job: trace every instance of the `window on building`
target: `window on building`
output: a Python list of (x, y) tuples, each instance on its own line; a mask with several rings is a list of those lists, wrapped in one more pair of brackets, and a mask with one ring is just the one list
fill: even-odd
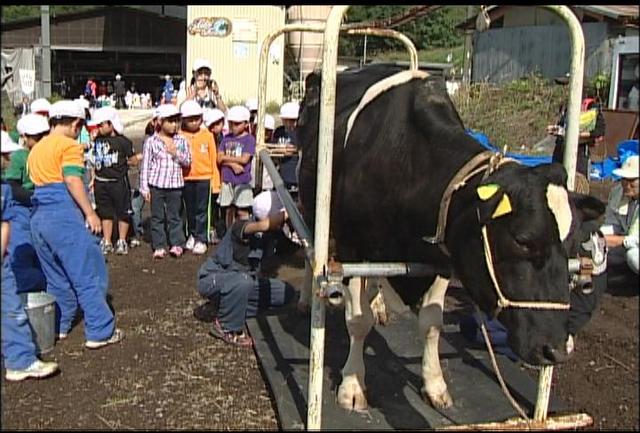
[(638, 110), (638, 94), (640, 89), (639, 78), (639, 56), (636, 52), (632, 54), (620, 54), (619, 59), (618, 71), (619, 70), (618, 80), (615, 84), (617, 87), (617, 95), (616, 108), (626, 110)]

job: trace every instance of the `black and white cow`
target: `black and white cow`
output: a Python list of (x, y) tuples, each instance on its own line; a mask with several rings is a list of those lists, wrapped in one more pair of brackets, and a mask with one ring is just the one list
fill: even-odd
[[(442, 199), (449, 182), (470, 161), (486, 149), (465, 133), (463, 123), (446, 92), (443, 80), (419, 71), (408, 71), (386, 65), (374, 65), (367, 68), (339, 73), (337, 82), (331, 214), (332, 235), (336, 243), (336, 260), (343, 262), (419, 262), (433, 264), (444, 271), (424, 283), (419, 293), (403, 291), (403, 285), (394, 284), (403, 299), (422, 299), (419, 314), (420, 333), (426, 338), (423, 360), (423, 393), (435, 407), (448, 407), (453, 403), (443, 378), (438, 356), (438, 344), (445, 294), (450, 277), (457, 277), (481, 309), (488, 314), (498, 313), (499, 320), (509, 329), (509, 345), (525, 362), (535, 365), (554, 364), (566, 360), (567, 323), (569, 295), (566, 245), (581, 221), (595, 219), (605, 211), (603, 203), (593, 198), (566, 192), (566, 171), (559, 163), (529, 168), (514, 162), (505, 162), (484, 179), (485, 169), (473, 174), (452, 194), (444, 226), (443, 248), (425, 241), (425, 237), (435, 234)], [(368, 299), (362, 291), (359, 279), (352, 278), (345, 297), (345, 311), (351, 346), (338, 394), (339, 405), (349, 409), (366, 409), (363, 343), (374, 322)], [(310, 75), (298, 123), (298, 137), (303, 149), (299, 176), (300, 196), (307, 225), (314, 228), (320, 85), (320, 76)], [(497, 283), (506, 300), (532, 302), (533, 306), (498, 308)], [(490, 275), (487, 254), (491, 257), (496, 283)], [(551, 303), (560, 309), (548, 308), (534, 303)], [(483, 236), (488, 240), (485, 252)]]

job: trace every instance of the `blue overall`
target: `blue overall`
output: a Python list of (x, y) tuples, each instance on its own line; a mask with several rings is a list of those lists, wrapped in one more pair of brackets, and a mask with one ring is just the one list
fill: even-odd
[[(11, 253), (8, 248), (7, 255), (2, 259), (1, 300), (1, 345), (5, 364), (5, 368), (19, 370), (25, 369), (37, 360), (36, 355), (36, 349), (27, 316), (21, 299), (17, 292), (17, 285), (15, 275), (10, 265)], [(10, 238), (12, 238), (15, 212), (11, 192), (9, 185), (2, 182), (2, 221), (10, 222)]]
[(86, 340), (101, 341), (111, 338), (115, 328), (115, 319), (106, 299), (108, 284), (108, 273), (104, 258), (99, 246), (99, 239), (86, 228), (82, 211), (77, 205), (64, 183), (55, 183), (36, 187), (32, 198), (33, 206), (31, 225), (33, 242), (47, 281), (47, 292), (56, 297), (56, 333), (68, 333), (71, 328), (78, 306), (83, 310)]
[(8, 247), (10, 255), (10, 264), (16, 279), (18, 293), (42, 291), (46, 290), (46, 282), (35, 250), (33, 246), (30, 225), (30, 217), (31, 209), (13, 200), (13, 218), (11, 222), (11, 234)]
[[(256, 271), (233, 260), (233, 251), (232, 230), (229, 228), (215, 252), (201, 266), (198, 272), (198, 292), (204, 297), (209, 298), (215, 296), (220, 296), (218, 318), (223, 328), (228, 331), (240, 331), (244, 329), (246, 318), (255, 317), (258, 312), (266, 308), (284, 305), (290, 301), (295, 291), (291, 285), (278, 279), (259, 278)], [(261, 245), (257, 242), (256, 248), (251, 251), (250, 256), (259, 262), (262, 257)]]

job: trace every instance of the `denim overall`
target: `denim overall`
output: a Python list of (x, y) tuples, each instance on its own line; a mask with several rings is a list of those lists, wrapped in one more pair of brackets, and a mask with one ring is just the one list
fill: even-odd
[[(218, 295), (220, 299), (218, 314), (219, 322), (226, 331), (239, 331), (243, 330), (247, 318), (255, 317), (259, 311), (269, 307), (285, 305), (293, 296), (295, 290), (289, 284), (277, 279), (258, 278), (256, 269), (260, 266), (251, 267), (245, 266), (233, 260), (233, 249), (232, 232), (229, 227), (214, 254), (210, 255), (200, 268), (198, 274), (198, 292), (204, 297), (212, 297)], [(262, 258), (263, 252), (261, 242), (251, 242), (253, 247), (249, 256), (249, 260), (258, 264)]]
[(12, 208), (13, 212), (8, 249), (10, 256), (10, 265), (16, 280), (18, 293), (27, 292), (34, 292), (46, 290), (46, 282), (35, 250), (33, 245), (30, 226), (30, 218), (31, 208), (23, 205), (13, 200)]
[[(2, 353), (4, 358), (5, 368), (20, 370), (27, 368), (38, 359), (35, 354), (36, 350), (27, 316), (21, 299), (17, 292), (17, 284), (15, 275), (10, 265), (11, 259), (11, 253), (8, 248), (7, 255), (2, 259), (1, 300), (1, 341)], [(14, 202), (11, 197), (10, 185), (2, 182), (2, 220), (10, 222), (10, 239), (13, 235), (14, 217)]]
[(75, 202), (64, 183), (55, 183), (37, 187), (32, 198), (33, 207), (31, 219), (31, 227), (33, 242), (47, 282), (47, 292), (56, 297), (56, 333), (69, 333), (78, 305), (84, 311), (85, 335), (87, 340), (98, 341), (109, 339), (113, 334), (115, 327), (114, 315), (107, 303), (108, 275), (106, 264), (99, 246), (99, 239), (90, 232), (85, 225), (85, 220), (82, 212)]

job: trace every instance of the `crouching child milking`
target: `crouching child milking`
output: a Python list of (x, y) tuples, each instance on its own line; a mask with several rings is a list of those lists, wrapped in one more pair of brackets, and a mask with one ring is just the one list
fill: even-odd
[(264, 241), (266, 232), (280, 230), (287, 216), (285, 211), (276, 207), (266, 208), (258, 195), (253, 203), (254, 218), (251, 218), (252, 207), (236, 207), (236, 220), (229, 228), (215, 252), (203, 263), (198, 272), (198, 291), (202, 296), (210, 299), (219, 298), (218, 316), (210, 332), (213, 336), (231, 344), (248, 347), (252, 346), (252, 340), (245, 331), (245, 322), (247, 318), (255, 317), (258, 312), (270, 307), (281, 306), (291, 302), (296, 290), (289, 284), (278, 279), (261, 277), (261, 263), (271, 251), (266, 250)]

